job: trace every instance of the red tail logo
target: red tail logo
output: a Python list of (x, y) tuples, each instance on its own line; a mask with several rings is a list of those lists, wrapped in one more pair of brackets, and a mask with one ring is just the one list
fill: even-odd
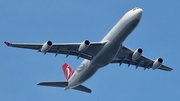
[(65, 75), (67, 82), (74, 73), (74, 70), (70, 67), (71, 66), (66, 63), (65, 62), (63, 66), (62, 66), (64, 73), (64, 74)]

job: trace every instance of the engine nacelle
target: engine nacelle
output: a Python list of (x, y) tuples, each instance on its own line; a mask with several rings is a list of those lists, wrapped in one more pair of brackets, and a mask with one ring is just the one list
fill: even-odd
[(134, 52), (132, 55), (132, 60), (136, 60), (140, 57), (142, 56), (143, 50), (140, 48), (139, 48), (135, 51)]
[(152, 69), (154, 70), (161, 66), (163, 62), (163, 59), (161, 58), (159, 58), (155, 60), (153, 64)]
[(81, 51), (79, 52), (86, 50), (90, 45), (90, 44), (89, 40), (84, 40), (86, 41), (83, 41), (80, 45), (78, 49), (78, 51)]
[(46, 41), (48, 42), (45, 42), (40, 50), (42, 52), (47, 52), (53, 45), (54, 44), (50, 41)]

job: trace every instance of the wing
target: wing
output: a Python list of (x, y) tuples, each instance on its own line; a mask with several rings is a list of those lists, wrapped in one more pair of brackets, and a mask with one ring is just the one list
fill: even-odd
[[(90, 46), (85, 50), (81, 52), (78, 51), (78, 49), (81, 44), (82, 43), (57, 43), (53, 44), (51, 48), (47, 51), (44, 53), (55, 53), (55, 55), (60, 54), (65, 54), (66, 56), (71, 55), (83, 58), (90, 60), (100, 51), (105, 44), (107, 42), (91, 42)], [(15, 43), (3, 42), (8, 46), (12, 47), (21, 48), (30, 49), (37, 50), (39, 51), (42, 47), (45, 44), (40, 43), (42, 44), (26, 43)]]
[[(145, 69), (143, 70), (148, 69), (152, 68), (154, 61), (155, 60), (152, 60), (144, 56), (139, 57), (138, 59), (133, 61), (131, 58), (132, 58), (132, 53), (133, 55), (134, 51), (124, 46), (122, 48), (116, 56), (111, 62), (112, 63), (120, 63), (120, 65), (123, 63), (128, 64), (128, 66), (131, 65), (133, 65), (137, 67), (135, 68), (142, 67)], [(173, 70), (173, 69), (164, 65), (161, 65), (161, 66), (157, 68), (161, 70), (169, 71)]]

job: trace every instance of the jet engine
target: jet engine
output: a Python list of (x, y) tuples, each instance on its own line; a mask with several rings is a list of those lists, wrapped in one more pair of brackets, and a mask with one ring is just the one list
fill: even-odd
[(161, 58), (159, 58), (155, 60), (153, 64), (152, 69), (154, 70), (161, 66), (163, 62), (163, 59)]
[(48, 42), (45, 42), (40, 50), (42, 52), (47, 52), (53, 45), (54, 44), (50, 41), (46, 41)]
[(142, 54), (143, 50), (140, 48), (138, 48), (132, 55), (132, 60), (137, 60), (140, 56), (141, 58)]
[(80, 52), (85, 50), (89, 47), (90, 43), (89, 40), (84, 40), (86, 41), (83, 41), (80, 45), (78, 49), (79, 52), (80, 50)]

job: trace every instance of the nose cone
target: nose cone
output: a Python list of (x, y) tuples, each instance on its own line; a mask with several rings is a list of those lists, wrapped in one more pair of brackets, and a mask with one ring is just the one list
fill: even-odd
[(137, 10), (140, 15), (142, 15), (143, 10), (140, 8)]
[(143, 11), (141, 8), (138, 8), (137, 11), (137, 15), (138, 19), (141, 19)]

